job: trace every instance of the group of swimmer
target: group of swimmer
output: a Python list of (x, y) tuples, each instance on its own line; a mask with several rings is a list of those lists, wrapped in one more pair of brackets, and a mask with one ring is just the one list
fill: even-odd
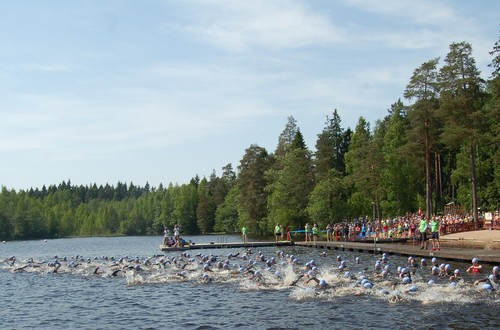
[(319, 292), (334, 292), (338, 290), (348, 290), (355, 296), (370, 294), (386, 297), (391, 302), (397, 302), (405, 299), (404, 295), (415, 295), (431, 286), (446, 287), (477, 287), (479, 291), (499, 292), (499, 266), (493, 266), (490, 273), (474, 258), (471, 265), (465, 272), (471, 275), (464, 278), (460, 269), (455, 269), (449, 264), (439, 263), (434, 257), (429, 264), (425, 258), (418, 261), (410, 256), (405, 264), (399, 266), (390, 260), (387, 254), (374, 258), (374, 263), (367, 261), (361, 262), (360, 258), (351, 259), (339, 255), (334, 259), (329, 257), (326, 251), (320, 252), (318, 260), (301, 261), (297, 256), (278, 250), (267, 256), (262, 251), (254, 252), (251, 248), (235, 253), (231, 253), (224, 256), (200, 253), (193, 255), (186, 250), (179, 254), (159, 255), (142, 258), (138, 256), (134, 258), (126, 256), (119, 258), (105, 256), (93, 257), (76, 256), (72, 257), (61, 257), (55, 256), (49, 260), (35, 260), (31, 258), (22, 261), (13, 256), (0, 261), (0, 269), (7, 269), (13, 272), (32, 272), (56, 274), (78, 274), (84, 276), (125, 277), (128, 284), (138, 284), (148, 282), (190, 281), (202, 284), (213, 282), (239, 283), (246, 288), (282, 289), (291, 288), (313, 289)]

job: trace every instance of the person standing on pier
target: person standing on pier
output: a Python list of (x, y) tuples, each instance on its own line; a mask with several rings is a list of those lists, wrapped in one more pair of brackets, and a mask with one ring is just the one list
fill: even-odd
[(421, 245), (420, 249), (427, 249), (427, 232), (428, 222), (426, 218), (424, 216), (421, 221), (419, 227), (420, 237), (421, 241)]
[(242, 238), (244, 243), (247, 243), (247, 229), (245, 225), (244, 225), (241, 230), (242, 234)]
[(175, 246), (177, 247), (181, 247), (180, 231), (180, 227), (176, 224), (174, 227), (174, 234)]
[(331, 223), (328, 223), (326, 227), (327, 237), (327, 241), (332, 241), (332, 237), (333, 229), (334, 229)]
[(306, 223), (304, 232), (305, 234), (305, 242), (311, 241), (310, 240), (310, 232), (311, 228), (309, 224), (310, 223)]
[(164, 234), (163, 245), (167, 246), (166, 245), (168, 244), (168, 239), (170, 235), (170, 231), (169, 230), (165, 225), (163, 233)]
[(275, 227), (274, 234), (275, 232), (275, 239), (277, 243), (280, 237), (281, 237), (281, 233), (282, 229), (280, 224), (278, 223)]
[(286, 240), (291, 242), (292, 238), (291, 237), (291, 230), (289, 225), (286, 225), (284, 229), (286, 236)]
[(440, 251), (439, 233), (440, 225), (440, 224), (437, 218), (435, 217), (433, 217), (430, 223), (431, 232), (432, 246), (432, 251)]
[(314, 244), (316, 245), (317, 240), (318, 236), (318, 228), (316, 223), (315, 222), (312, 228), (312, 233)]

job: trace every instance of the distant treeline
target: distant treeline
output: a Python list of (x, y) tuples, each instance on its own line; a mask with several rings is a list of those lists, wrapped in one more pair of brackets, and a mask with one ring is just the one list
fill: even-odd
[(209, 178), (195, 176), (188, 184), (151, 187), (147, 183), (144, 187), (119, 182), (114, 185), (73, 186), (69, 180), (56, 186), (17, 191), (3, 188), (0, 197), (0, 240), (65, 237), (83, 235), (147, 235), (160, 234), (165, 226), (180, 225), (183, 234), (218, 232), (237, 232), (245, 224), (253, 234), (269, 235), (277, 222), (297, 229), (314, 222), (323, 228), (328, 224), (361, 217), (378, 219), (406, 214), (422, 208), (428, 216), (442, 212), (445, 203), (456, 202), (477, 219), (479, 210), (494, 210), (499, 208), (500, 184), (500, 76), (500, 41), (495, 44), (491, 53), (493, 74), (488, 81), (482, 78), (473, 58), (471, 45), (465, 42), (451, 44), (442, 66), (438, 69), (439, 59), (432, 59), (415, 69), (403, 95), (408, 104), (400, 100), (391, 105), (386, 117), (376, 122), (373, 130), (362, 116), (353, 130), (343, 128), (337, 110), (326, 118), (324, 129), (318, 134), (314, 152), (307, 147), (296, 121), (290, 117), (278, 139), (277, 149), (272, 153), (257, 145), (252, 145), (246, 150), (236, 170), (231, 163), (224, 167), (220, 177), (214, 171)]

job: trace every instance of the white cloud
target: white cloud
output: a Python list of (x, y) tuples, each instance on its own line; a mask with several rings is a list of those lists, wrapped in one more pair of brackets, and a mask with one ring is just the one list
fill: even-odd
[(399, 18), (410, 19), (414, 22), (435, 25), (444, 25), (456, 22), (457, 12), (453, 9), (451, 5), (447, 5), (445, 2), (424, 0), (417, 1), (409, 0), (386, 0), (382, 1), (360, 0), (345, 0), (346, 3), (360, 10)]
[(293, 0), (282, 0), (280, 1), (194, 1), (198, 9), (194, 15), (193, 21), (188, 25), (165, 23), (163, 29), (179, 29), (196, 36), (207, 42), (227, 50), (235, 52), (244, 51), (255, 46), (260, 46), (272, 49), (290, 49), (303, 47), (309, 45), (325, 45), (343, 40), (343, 32), (332, 24), (328, 17), (317, 12), (311, 10), (303, 4)]

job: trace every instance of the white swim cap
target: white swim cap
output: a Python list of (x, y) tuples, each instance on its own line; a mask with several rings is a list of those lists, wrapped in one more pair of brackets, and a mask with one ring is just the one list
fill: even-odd
[(319, 283), (320, 286), (323, 287), (327, 285), (326, 281), (323, 279), (321, 279)]
[(484, 284), (483, 284), (482, 288), (485, 290), (489, 291), (493, 290), (493, 287), (490, 285), (492, 284), (486, 283)]
[(472, 261), (472, 263), (477, 263), (478, 261), (478, 259), (477, 258), (473, 258)]
[(363, 285), (365, 289), (371, 289), (373, 288), (373, 284), (371, 282), (367, 282)]
[(404, 277), (403, 279), (403, 283), (407, 284), (411, 283), (411, 279), (408, 277)]

